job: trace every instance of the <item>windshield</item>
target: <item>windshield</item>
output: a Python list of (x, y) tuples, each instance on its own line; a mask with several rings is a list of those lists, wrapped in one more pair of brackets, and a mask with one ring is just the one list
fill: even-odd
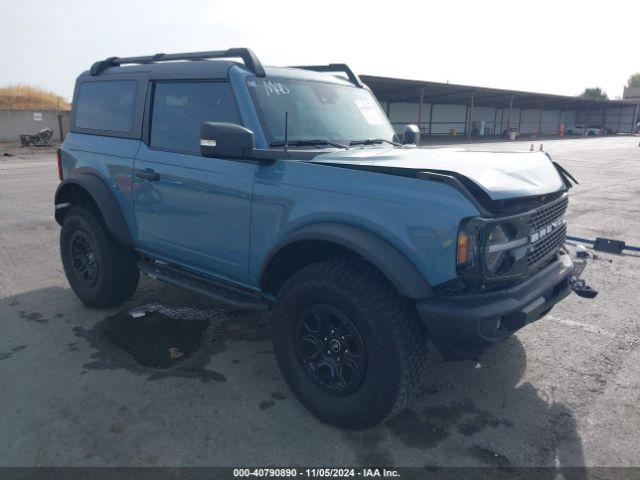
[(277, 144), (285, 139), (285, 114), (287, 117), (288, 143), (309, 140), (324, 140), (340, 144), (347, 144), (355, 140), (380, 139), (384, 141), (394, 141), (394, 132), (386, 116), (373, 96), (367, 89), (329, 83), (282, 79), (272, 80), (249, 78), (247, 84), (259, 115), (269, 144)]

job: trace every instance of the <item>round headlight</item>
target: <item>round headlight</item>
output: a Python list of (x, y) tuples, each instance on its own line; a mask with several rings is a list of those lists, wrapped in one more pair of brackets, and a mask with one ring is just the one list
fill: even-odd
[(493, 273), (497, 273), (504, 261), (507, 254), (507, 250), (498, 248), (502, 244), (508, 243), (511, 239), (505, 228), (501, 225), (496, 225), (491, 231), (487, 239), (485, 254), (485, 266)]

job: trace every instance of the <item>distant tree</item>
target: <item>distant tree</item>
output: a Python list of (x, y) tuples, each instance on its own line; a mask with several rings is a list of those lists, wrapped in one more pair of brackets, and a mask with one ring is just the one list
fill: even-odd
[(630, 87), (640, 87), (640, 72), (631, 75), (628, 80), (627, 86)]
[(595, 100), (606, 100), (608, 99), (608, 95), (599, 87), (595, 87), (591, 88), (586, 88), (582, 94), (579, 96), (591, 98)]

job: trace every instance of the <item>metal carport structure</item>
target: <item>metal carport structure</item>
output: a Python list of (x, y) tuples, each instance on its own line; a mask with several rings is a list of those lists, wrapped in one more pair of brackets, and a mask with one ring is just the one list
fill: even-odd
[[(360, 78), (370, 87), (383, 106), (396, 130), (400, 132), (405, 122), (418, 124), (422, 133), (427, 136), (449, 134), (453, 128), (445, 128), (452, 125), (462, 127), (459, 133), (469, 139), (479, 130), (473, 126), (478, 119), (478, 112), (482, 110), (485, 122), (489, 125), (487, 136), (499, 134), (517, 124), (519, 129), (523, 126), (522, 114), (526, 112), (528, 129), (525, 133), (537, 137), (558, 134), (561, 124), (573, 123), (604, 126), (618, 133), (631, 133), (640, 109), (640, 102), (625, 100), (597, 100), (576, 96), (567, 96), (453, 84), (365, 75)], [(457, 117), (439, 118), (435, 110), (444, 105), (459, 107)], [(394, 115), (394, 106), (404, 105), (405, 115)], [(548, 116), (549, 112), (557, 113), (557, 122)], [(493, 120), (487, 117), (493, 110)], [(412, 120), (410, 111), (414, 111), (415, 116)]]

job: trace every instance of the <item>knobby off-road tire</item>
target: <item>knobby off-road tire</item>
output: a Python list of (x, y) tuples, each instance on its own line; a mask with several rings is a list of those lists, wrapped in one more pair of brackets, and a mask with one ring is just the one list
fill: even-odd
[[(413, 397), (423, 378), (427, 351), (427, 334), (411, 302), (401, 297), (384, 276), (369, 263), (357, 259), (334, 258), (304, 267), (288, 279), (279, 291), (274, 316), (273, 332), (274, 350), (284, 378), (299, 401), (321, 420), (344, 428), (361, 429), (373, 426), (406, 406)], [(340, 368), (342, 373), (341, 377), (336, 374)], [(327, 363), (338, 368), (333, 369)]]
[(72, 289), (87, 307), (104, 308), (117, 305), (130, 298), (136, 290), (139, 279), (139, 271), (136, 265), (136, 255), (132, 250), (117, 243), (108, 230), (98, 210), (91, 206), (73, 206), (66, 215), (63, 222), (60, 237), (61, 257), (66, 276)]

